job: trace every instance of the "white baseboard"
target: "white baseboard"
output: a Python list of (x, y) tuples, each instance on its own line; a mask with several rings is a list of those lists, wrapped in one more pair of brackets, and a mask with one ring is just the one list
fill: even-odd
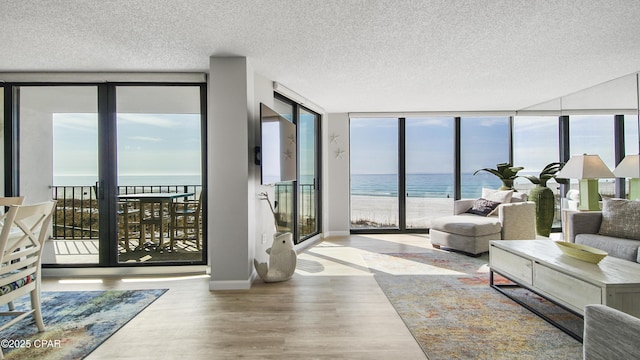
[(253, 282), (257, 279), (258, 275), (254, 268), (251, 275), (249, 279), (245, 280), (232, 280), (218, 281), (214, 280), (210, 281), (209, 288), (211, 291), (228, 290), (249, 290)]
[(173, 276), (196, 275), (206, 274), (209, 272), (207, 266), (203, 265), (183, 266), (157, 266), (123, 267), (98, 267), (76, 268), (42, 268), (42, 277), (87, 277), (110, 276), (120, 276), (124, 277), (131, 276)]
[(330, 231), (328, 232), (324, 232), (323, 235), (324, 238), (332, 237), (336, 237), (341, 236), (341, 237), (348, 236), (350, 235), (350, 231)]
[(299, 244), (295, 245), (295, 251), (298, 253), (304, 252), (305, 250), (314, 246), (319, 243), (323, 241), (323, 236), (319, 235), (317, 235), (313, 237), (306, 240)]

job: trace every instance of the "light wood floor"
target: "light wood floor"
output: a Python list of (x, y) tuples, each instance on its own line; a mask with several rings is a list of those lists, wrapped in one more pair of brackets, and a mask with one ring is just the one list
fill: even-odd
[(88, 359), (277, 359), (427, 359), (424, 354), (373, 278), (361, 255), (366, 252), (419, 252), (431, 247), (426, 235), (363, 235), (338, 238), (330, 238), (299, 255), (298, 269), (294, 278), (286, 282), (267, 284), (257, 281), (250, 290), (214, 292), (208, 291), (208, 277), (167, 279), (153, 278), (125, 282), (120, 278), (105, 278), (101, 284), (76, 284), (60, 283), (58, 279), (48, 278), (43, 281), (43, 290), (80, 290), (167, 288), (171, 289), (121, 329), (91, 354)]

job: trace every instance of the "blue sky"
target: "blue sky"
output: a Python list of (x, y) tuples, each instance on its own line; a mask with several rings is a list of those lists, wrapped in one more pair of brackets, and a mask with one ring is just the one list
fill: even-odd
[[(200, 114), (118, 114), (118, 170), (121, 175), (155, 175), (159, 174), (182, 175), (200, 174), (201, 163)], [(61, 113), (53, 115), (54, 150), (54, 176), (65, 176), (74, 175), (78, 176), (97, 175), (98, 164), (97, 143), (98, 139), (97, 126), (97, 114), (85, 114)]]
[[(397, 118), (353, 118), (350, 125), (351, 174), (397, 174), (398, 162)], [(407, 173), (453, 173), (453, 118), (435, 118), (407, 119), (406, 127), (407, 159)], [(497, 163), (508, 161), (508, 117), (476, 117), (461, 119), (461, 131), (462, 173), (471, 173), (478, 169), (488, 167), (494, 168)], [(521, 116), (514, 119), (514, 165), (526, 167), (524, 172), (537, 173), (547, 164), (558, 160), (558, 117), (530, 117)], [(570, 154), (598, 154), (610, 168), (614, 169), (613, 146), (613, 116), (588, 115), (590, 116), (570, 116)], [(638, 116), (630, 115), (625, 118), (627, 153), (638, 154)]]

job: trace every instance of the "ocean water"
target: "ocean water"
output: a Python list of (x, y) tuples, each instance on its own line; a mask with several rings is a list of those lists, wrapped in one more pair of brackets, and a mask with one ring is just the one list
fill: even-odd
[[(454, 198), (454, 189), (453, 174), (406, 174), (406, 183), (407, 197), (436, 198)], [(358, 174), (356, 175), (351, 175), (351, 195), (371, 196), (398, 197), (398, 174)], [(502, 185), (499, 179), (493, 175), (480, 173), (476, 175), (469, 173), (461, 175), (461, 192), (462, 198), (475, 198), (480, 196), (483, 187), (492, 188), (496, 189)]]
[[(140, 186), (144, 185), (148, 186), (153, 185), (201, 185), (202, 180), (200, 175), (121, 175), (118, 179), (118, 186)], [(55, 174), (53, 178), (54, 186), (94, 186), (98, 178), (97, 176), (57, 176)]]

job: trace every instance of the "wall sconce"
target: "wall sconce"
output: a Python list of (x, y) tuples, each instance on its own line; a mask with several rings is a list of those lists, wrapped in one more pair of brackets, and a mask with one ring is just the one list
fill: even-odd
[(562, 169), (556, 174), (556, 178), (579, 179), (579, 195), (580, 197), (578, 210), (600, 210), (598, 186), (598, 179), (605, 178), (614, 178), (616, 177), (604, 163), (598, 155), (590, 155), (585, 154), (581, 155), (576, 155), (572, 156)]
[(640, 197), (640, 155), (627, 155), (618, 165), (613, 172), (616, 177), (625, 178), (630, 178), (629, 182), (630, 186), (629, 187), (629, 200), (638, 200)]

